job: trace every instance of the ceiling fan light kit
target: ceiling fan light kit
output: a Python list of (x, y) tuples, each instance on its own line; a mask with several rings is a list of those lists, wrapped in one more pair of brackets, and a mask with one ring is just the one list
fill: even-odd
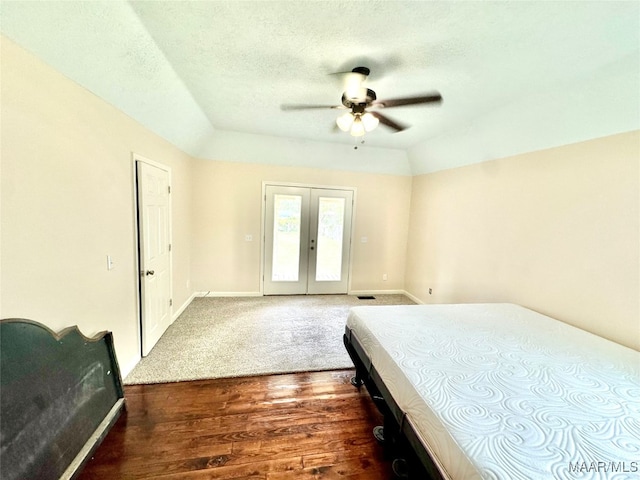
[(354, 117), (351, 112), (347, 112), (336, 119), (336, 123), (339, 128), (344, 132), (348, 132), (351, 128), (354, 122)]
[(366, 132), (370, 132), (378, 126), (379, 120), (372, 114), (368, 112), (364, 113), (365, 114), (348, 112), (336, 118), (336, 123), (340, 129), (345, 132), (349, 132), (353, 136), (363, 136)]
[(386, 108), (422, 104), (440, 104), (442, 100), (441, 94), (434, 92), (426, 95), (388, 100), (378, 100), (375, 92), (363, 85), (371, 71), (366, 67), (356, 67), (350, 72), (343, 72), (339, 74), (346, 74), (346, 88), (341, 99), (341, 105), (326, 106), (316, 105), (281, 105), (282, 110), (296, 110), (326, 108), (333, 109), (349, 109), (350, 111), (339, 116), (335, 121), (340, 131), (349, 132), (352, 137), (362, 137), (365, 133), (373, 130), (381, 123), (397, 132), (402, 131), (410, 127), (401, 124), (378, 112), (368, 112), (368, 108)]
[(377, 127), (379, 123), (379, 119), (372, 114), (368, 112), (361, 116), (361, 120), (364, 126), (364, 128), (367, 132), (371, 131)]

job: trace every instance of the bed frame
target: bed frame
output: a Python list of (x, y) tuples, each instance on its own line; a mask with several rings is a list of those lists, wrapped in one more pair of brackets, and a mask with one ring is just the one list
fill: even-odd
[(0, 478), (8, 480), (35, 478), (46, 480), (75, 478), (118, 418), (124, 406), (124, 397), (121, 377), (110, 332), (103, 332), (92, 338), (84, 337), (76, 327), (70, 327), (57, 334), (43, 325), (33, 321), (20, 319), (7, 319), (0, 322)]
[[(387, 452), (394, 460), (393, 468), (396, 475), (406, 478), (423, 480), (427, 479), (438, 480), (444, 480), (430, 455), (420, 441), (414, 429), (406, 420), (406, 416), (395, 401), (378, 373), (350, 328), (346, 326), (343, 338), (346, 349), (354, 364), (357, 373), (350, 381), (358, 390), (363, 384), (384, 418), (383, 435), (383, 443)], [(375, 437), (382, 441), (378, 432)]]

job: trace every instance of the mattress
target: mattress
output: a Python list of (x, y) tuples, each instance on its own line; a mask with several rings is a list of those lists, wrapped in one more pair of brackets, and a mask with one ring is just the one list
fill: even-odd
[(520, 306), (509, 304), (367, 306), (351, 308), (346, 325), (355, 336), (445, 479), (553, 479), (600, 478), (613, 479), (638, 478), (640, 470), (640, 353)]

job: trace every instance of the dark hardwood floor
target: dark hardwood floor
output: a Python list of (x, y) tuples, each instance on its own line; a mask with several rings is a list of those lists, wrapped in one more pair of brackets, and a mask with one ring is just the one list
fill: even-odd
[(318, 479), (346, 479), (389, 480), (393, 478), (390, 461), (384, 457), (383, 450), (372, 436), (372, 427), (382, 423), (382, 418), (364, 388), (358, 391), (348, 382), (354, 371), (348, 370), (146, 385), (125, 386), (127, 408), (84, 469), (79, 479), (130, 479), (145, 478), (182, 479), (246, 479), (259, 480)]

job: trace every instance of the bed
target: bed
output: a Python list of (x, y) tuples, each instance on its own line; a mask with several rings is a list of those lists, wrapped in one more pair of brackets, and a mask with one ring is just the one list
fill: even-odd
[(70, 327), (57, 334), (44, 325), (33, 321), (20, 319), (0, 320), (0, 478), (7, 480), (37, 479), (42, 480), (71, 479), (77, 477), (84, 464), (106, 435), (124, 409), (124, 394), (111, 332), (103, 332), (92, 338), (84, 337), (77, 327)]
[(460, 480), (465, 479), (636, 478), (640, 471), (640, 353), (520, 306), (511, 304), (462, 304), (454, 305), (367, 306), (351, 308), (343, 340), (356, 368), (355, 384), (364, 383), (385, 417), (384, 435), (386, 443), (392, 440), (410, 449), (425, 475), (435, 478)]

